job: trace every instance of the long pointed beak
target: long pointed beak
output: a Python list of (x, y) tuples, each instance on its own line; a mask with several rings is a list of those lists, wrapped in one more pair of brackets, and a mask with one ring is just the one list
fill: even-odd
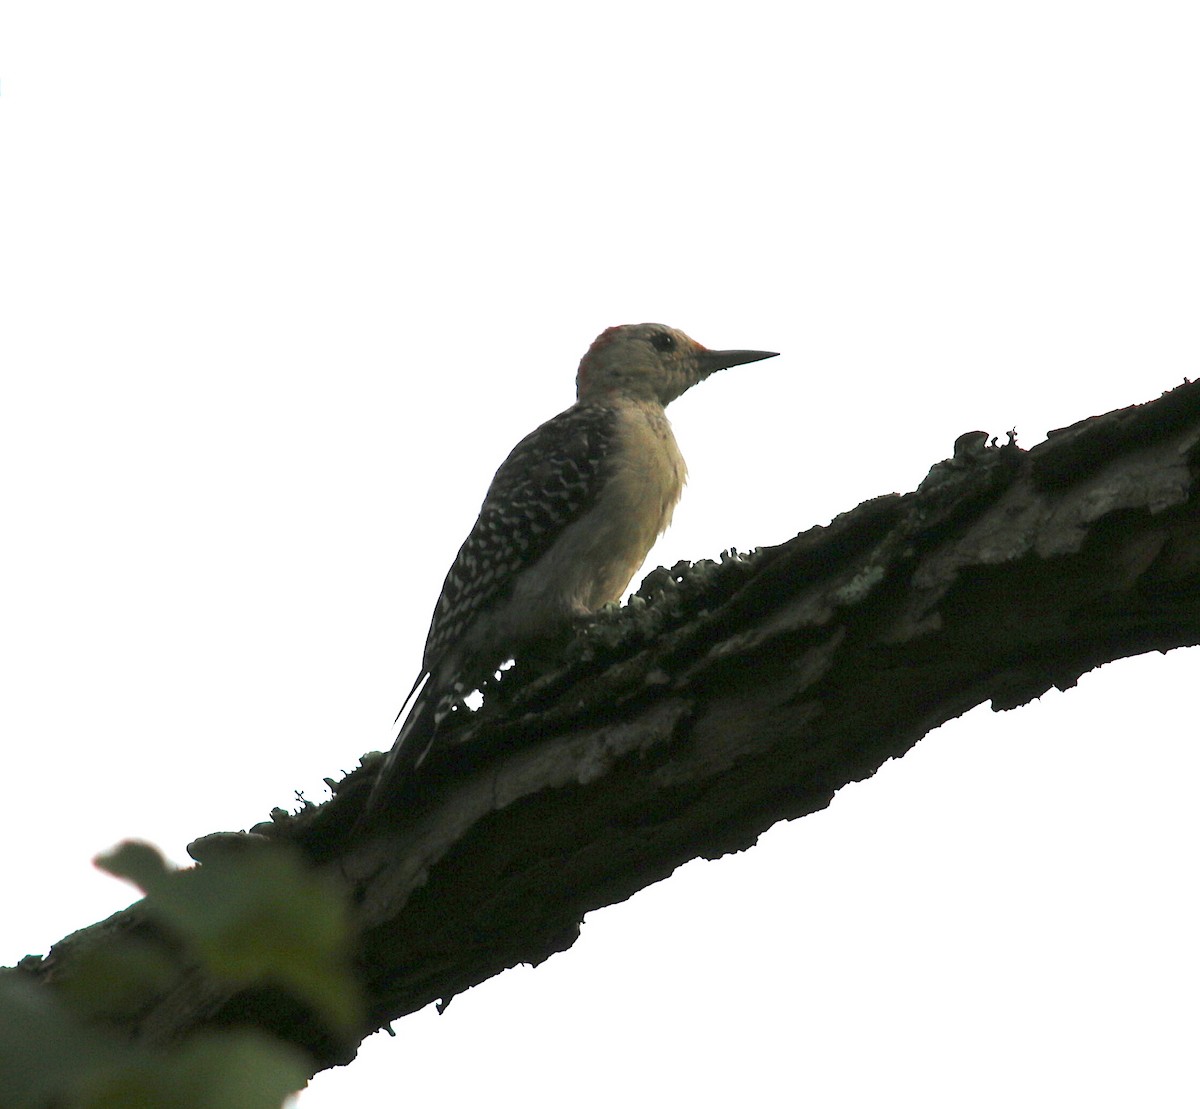
[(717, 371), (734, 366), (753, 362), (778, 356), (778, 352), (770, 352), (751, 350), (729, 350), (721, 351), (705, 350), (699, 356), (701, 371), (706, 376)]

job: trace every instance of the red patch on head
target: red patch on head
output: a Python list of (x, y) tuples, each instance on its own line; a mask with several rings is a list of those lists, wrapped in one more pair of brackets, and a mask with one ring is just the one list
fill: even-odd
[(615, 325), (607, 328), (594, 340), (589, 349), (589, 354), (611, 343), (616, 336), (617, 332), (623, 329), (624, 325)]
[(618, 332), (622, 330), (627, 325), (615, 325), (606, 329), (595, 339), (582, 359), (577, 372), (577, 389), (581, 388), (586, 378), (591, 361), (597, 353), (613, 342)]

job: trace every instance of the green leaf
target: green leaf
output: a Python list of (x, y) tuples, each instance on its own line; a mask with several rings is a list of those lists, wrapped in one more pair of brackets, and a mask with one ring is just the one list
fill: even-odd
[(166, 861), (157, 848), (145, 842), (130, 840), (120, 844), (110, 852), (97, 857), (95, 863), (99, 868), (133, 883), (148, 894), (154, 890), (162, 889), (172, 874), (177, 873)]
[(7, 1109), (23, 1109), (48, 1105), (103, 1055), (106, 1044), (101, 1038), (90, 1033), (57, 1003), (56, 999), (48, 990), (17, 972), (7, 971), (0, 975), (0, 1103)]
[(144, 1106), (148, 1109), (278, 1109), (286, 1097), (304, 1086), (308, 1075), (303, 1055), (259, 1033), (238, 1031), (194, 1036), (175, 1051), (147, 1055), (136, 1062), (91, 1075), (89, 1082), (76, 1090), (77, 1103), (84, 1109), (133, 1109)]
[(296, 851), (283, 845), (247, 840), (242, 848), (218, 853), (202, 865), (184, 870), (170, 870), (156, 849), (141, 843), (125, 843), (96, 863), (114, 874), (134, 881), (147, 891), (146, 908), (180, 936), (213, 977), (241, 986), (269, 981), (310, 1006), (335, 1032), (354, 1030), (362, 1012), (357, 985), (349, 969), (351, 923), (345, 896), (333, 881), (313, 872)]

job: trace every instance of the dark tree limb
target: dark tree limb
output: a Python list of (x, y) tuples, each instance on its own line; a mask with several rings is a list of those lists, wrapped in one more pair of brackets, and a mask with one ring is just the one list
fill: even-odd
[[(253, 830), (300, 846), (315, 863), (343, 875), (361, 911), (359, 965), (370, 1006), (370, 1028), (453, 995), (519, 962), (536, 963), (574, 943), (585, 912), (626, 898), (690, 860), (745, 849), (772, 824), (824, 808), (842, 785), (868, 777), (935, 727), (986, 700), (997, 710), (1018, 706), (1115, 658), (1200, 643), (1200, 502), (1197, 498), (1200, 383), (1187, 383), (1151, 403), (1082, 421), (1026, 452), (1011, 444), (987, 447), (981, 434), (964, 436), (914, 493), (879, 498), (773, 549), (649, 575), (633, 605), (580, 632), (562, 668), (549, 673), (519, 664), (487, 693), (482, 711), (456, 717), (439, 756), (371, 827), (358, 828), (372, 763), (336, 784), (334, 800)], [(249, 1021), (309, 1051), (314, 1071), (350, 1059), (356, 1046), (331, 1040), (297, 1007), (263, 990), (224, 995), (183, 972), (177, 984), (126, 1028), (149, 1042), (166, 1041), (199, 1027)], [(51, 980), (72, 957), (66, 940), (31, 971)], [(135, 907), (95, 928), (153, 932)], [(215, 836), (192, 845), (197, 859), (228, 846), (228, 837)]]

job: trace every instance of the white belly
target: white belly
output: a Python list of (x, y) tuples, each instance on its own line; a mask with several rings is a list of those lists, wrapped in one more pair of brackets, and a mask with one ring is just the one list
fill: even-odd
[(686, 478), (686, 467), (662, 408), (630, 402), (620, 413), (616, 448), (610, 455), (611, 466), (603, 489), (587, 514), (567, 527), (560, 538), (542, 559), (538, 574), (525, 576), (514, 593), (517, 609), (536, 621), (552, 607), (560, 617), (584, 615), (609, 601), (619, 601), (656, 540), (670, 522)]

